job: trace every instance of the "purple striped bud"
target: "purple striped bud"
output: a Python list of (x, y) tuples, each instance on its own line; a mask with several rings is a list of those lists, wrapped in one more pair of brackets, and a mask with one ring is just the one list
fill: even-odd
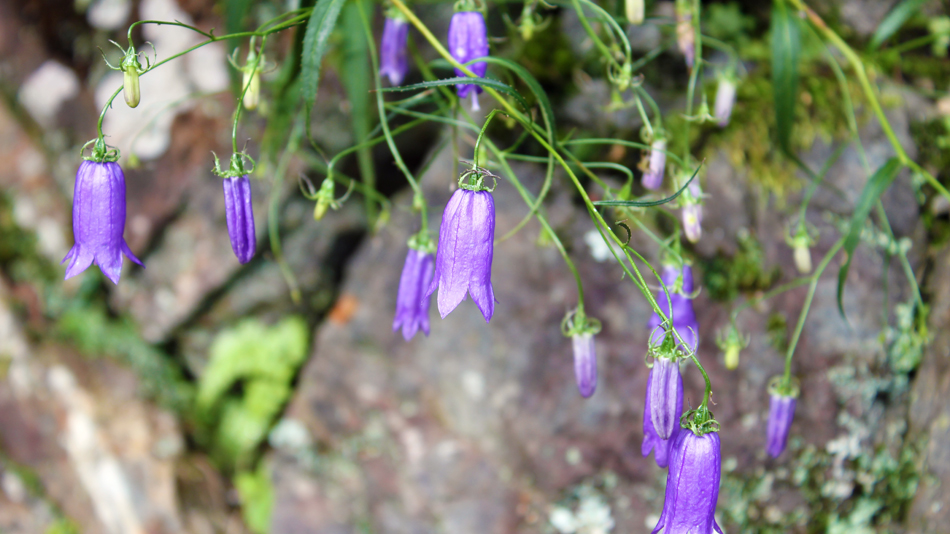
[(420, 328), (427, 337), (430, 332), (429, 313), (430, 297), (424, 293), (433, 279), (434, 267), (433, 255), (429, 252), (410, 248), (405, 261), (399, 284), (393, 329), (395, 333), (401, 326), (404, 339), (408, 342)]
[(400, 16), (386, 18), (380, 46), (380, 65), (379, 76), (388, 76), (391, 86), (400, 86), (408, 71), (409, 67), (406, 47), (410, 23)]
[(657, 139), (652, 142), (649, 158), (649, 165), (647, 170), (643, 175), (642, 184), (646, 189), (655, 190), (660, 188), (664, 178), (665, 170), (667, 141), (664, 139)]
[(495, 300), (491, 280), (495, 218), (494, 202), (491, 193), (485, 190), (476, 191), (460, 188), (452, 195), (444, 210), (441, 224), (434, 277), (426, 292), (427, 297), (439, 289), (437, 304), (443, 319), (460, 304), (469, 293), (487, 322), (492, 318)]
[[(651, 397), (652, 389), (652, 380), (653, 372), (651, 369), (648, 379), (646, 391), (646, 400), (643, 418), (643, 441), (641, 447), (641, 455), (647, 457), (652, 449), (656, 463), (659, 467), (664, 468), (668, 466), (670, 449), (672, 444), (682, 430), (678, 422), (674, 426), (669, 439), (661, 439), (657, 434), (652, 419), (652, 401)], [(675, 413), (682, 413), (682, 408), (683, 398), (680, 394), (677, 399), (678, 403), (675, 408)]]
[(572, 336), (575, 376), (578, 389), (582, 397), (587, 398), (593, 395), (597, 384), (597, 365), (594, 338), (593, 333), (580, 333)]
[[(450, 22), (448, 37), (449, 50), (454, 59), (463, 64), (475, 59), (489, 55), (489, 48), (485, 21), (481, 12), (475, 11), (465, 11), (455, 13)], [(457, 91), (459, 98), (465, 98), (472, 92), (472, 100), (473, 110), (478, 110), (478, 96), (483, 90), (480, 86), (473, 84), (457, 84)], [(478, 77), (484, 77), (487, 71), (487, 63), (479, 62), (466, 67)], [(455, 72), (457, 76), (467, 76), (464, 72), (456, 68)]]
[(796, 403), (796, 399), (792, 396), (787, 396), (776, 393), (770, 394), (770, 410), (767, 429), (767, 453), (775, 459), (782, 454), (786, 447), (789, 430), (794, 417)]
[(650, 416), (656, 436), (660, 439), (667, 440), (671, 438), (679, 424), (682, 413), (683, 393), (682, 379), (678, 363), (670, 358), (659, 356), (654, 359), (653, 368), (650, 373), (648, 387), (649, 395), (647, 403), (650, 407)]
[(126, 206), (124, 173), (116, 162), (82, 161), (77, 172), (73, 202), (73, 230), (75, 243), (62, 261), (71, 260), (66, 270), (65, 279), (77, 276), (95, 262), (106, 277), (116, 284), (120, 278), (123, 254), (135, 263), (142, 265), (141, 261), (132, 253), (123, 237), (126, 220)]
[(671, 447), (664, 505), (659, 521), (652, 533), (675, 534), (710, 534), (714, 531), (723, 534), (714, 517), (719, 491), (721, 472), (721, 452), (718, 432), (712, 432), (699, 436), (690, 429), (684, 429), (679, 434)]
[[(690, 295), (694, 290), (694, 284), (692, 270), (689, 265), (684, 265), (681, 269), (674, 265), (665, 265), (661, 275), (661, 279), (669, 291), (669, 300), (663, 290), (659, 291), (656, 296), (656, 301), (661, 310), (668, 316), (672, 313), (673, 327), (685, 343), (689, 349), (695, 351), (697, 347), (698, 322), (695, 315)], [(663, 340), (664, 331), (658, 327), (662, 321), (659, 315), (655, 311), (648, 323), (651, 333), (651, 343), (657, 344)]]
[(715, 100), (714, 110), (715, 116), (718, 126), (723, 127), (728, 125), (732, 111), (736, 98), (736, 84), (733, 79), (726, 77), (720, 77), (718, 85)]
[(226, 219), (229, 236), (233, 251), (240, 263), (244, 264), (250, 261), (256, 252), (256, 236), (250, 182), (246, 174), (239, 177), (229, 177), (223, 179), (223, 188), (225, 197)]

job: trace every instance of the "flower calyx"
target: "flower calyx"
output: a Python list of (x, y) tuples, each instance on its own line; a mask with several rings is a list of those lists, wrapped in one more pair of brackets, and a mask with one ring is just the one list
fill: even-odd
[[(688, 343), (684, 340), (680, 338), (680, 336), (670, 324), (671, 320), (667, 320), (654, 328), (654, 332), (657, 328), (663, 329), (664, 333), (662, 338), (659, 342), (648, 341), (648, 349), (646, 359), (646, 363), (648, 367), (652, 368), (652, 360), (663, 358), (676, 362), (683, 359), (692, 357), (694, 352)], [(651, 332), (650, 339), (654, 339), (653, 331)]]
[(243, 73), (241, 90), (242, 98), (242, 102), (246, 110), (252, 111), (256, 109), (260, 101), (261, 74), (264, 69), (265, 61), (265, 57), (263, 53), (258, 51), (256, 45), (256, 37), (252, 37), (250, 43), (244, 66), (238, 64), (236, 59), (237, 49), (228, 58), (229, 63), (236, 69)]
[(706, 405), (702, 404), (697, 408), (689, 410), (683, 413), (680, 419), (680, 423), (681, 427), (691, 430), (695, 435), (700, 436), (710, 433), (719, 432), (720, 428), (719, 422), (715, 419), (713, 414)]
[[(87, 161), (91, 161), (99, 163), (108, 162), (117, 162), (121, 155), (119, 149), (113, 146), (106, 144), (103, 137), (91, 140), (84, 144), (80, 150), (80, 154), (83, 160)], [(84, 155), (85, 150), (89, 145), (94, 145), (89, 156)]]
[[(229, 166), (226, 170), (221, 167), (221, 162), (215, 153), (212, 152), (215, 162), (212, 172), (216, 175), (222, 178), (232, 178), (244, 176), (253, 173), (256, 163), (254, 159), (244, 151), (236, 152), (231, 156)], [(250, 163), (250, 167), (248, 168), (246, 161)]]
[(800, 394), (800, 384), (798, 379), (792, 376), (778, 375), (770, 379), (767, 388), (769, 395), (777, 395), (797, 399)]
[(337, 210), (341, 208), (343, 203), (348, 199), (354, 188), (355, 182), (351, 180), (350, 184), (346, 192), (339, 198), (335, 198), (335, 183), (332, 174), (326, 177), (321, 184), (319, 190), (316, 190), (311, 182), (305, 177), (301, 176), (300, 183), (301, 191), (305, 198), (316, 201), (314, 211), (314, 220), (321, 220), (325, 215), (329, 209)]
[[(497, 185), (498, 177), (486, 169), (478, 166), (473, 163), (472, 168), (462, 172), (459, 178), (458, 184), (460, 188), (476, 192), (483, 191), (493, 192)], [(492, 178), (494, 183), (491, 187), (486, 186), (484, 182), (486, 178)]]
[(570, 338), (582, 335), (596, 335), (602, 330), (602, 324), (599, 320), (586, 315), (583, 304), (579, 304), (576, 308), (567, 312), (561, 323), (561, 331), (564, 336)]
[(426, 254), (434, 254), (437, 248), (434, 240), (432, 239), (427, 230), (423, 230), (418, 233), (411, 236), (408, 242), (408, 247)]

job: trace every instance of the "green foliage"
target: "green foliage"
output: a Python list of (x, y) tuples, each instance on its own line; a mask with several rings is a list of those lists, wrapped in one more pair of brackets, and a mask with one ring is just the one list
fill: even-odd
[(301, 95), (308, 113), (315, 101), (321, 75), (322, 61), (327, 49), (328, 40), (335, 26), (345, 0), (319, 0), (316, 5), (308, 22), (304, 40), (301, 69)]
[(869, 48), (876, 49), (880, 47), (886, 40), (900, 29), (920, 8), (927, 0), (901, 0), (888, 14), (879, 25), (872, 37)]
[(738, 237), (739, 249), (735, 256), (730, 258), (720, 254), (703, 265), (704, 278), (703, 287), (708, 290), (712, 299), (720, 301), (730, 301), (736, 298), (740, 292), (766, 290), (777, 280), (781, 273), (777, 267), (766, 271), (762, 248), (756, 238), (747, 232), (741, 232)]
[(271, 517), (275, 498), (275, 493), (268, 467), (262, 462), (256, 471), (244, 471), (237, 473), (233, 481), (242, 501), (242, 514), (246, 524), (251, 531), (257, 534), (267, 534), (270, 530)]
[(756, 27), (755, 18), (743, 13), (740, 6), (735, 1), (723, 4), (712, 4), (705, 8), (703, 15), (703, 23), (704, 33), (717, 39), (727, 42), (732, 42), (742, 46), (748, 43), (748, 32)]
[(22, 229), (15, 221), (13, 200), (5, 193), (0, 195), (0, 265), (4, 265), (4, 271), (12, 277), (14, 282), (31, 281), (40, 281), (48, 283), (59, 280), (59, 276), (54, 266), (38, 254), (36, 234)]
[(228, 470), (242, 470), (252, 465), (257, 447), (264, 440), (273, 421), (292, 392), (292, 381), (298, 368), (305, 360), (308, 348), (307, 325), (301, 317), (291, 316), (270, 328), (252, 318), (218, 334), (211, 346), (209, 363), (199, 382), (195, 405), (201, 427), (198, 438), (210, 448), (219, 465)]
[(44, 534), (80, 534), (80, 529), (71, 520), (64, 518), (58, 518), (45, 530)]
[(783, 314), (775, 312), (769, 315), (766, 324), (766, 332), (769, 343), (778, 353), (784, 355), (788, 349), (788, 334), (787, 319)]
[(912, 302), (895, 305), (894, 310), (896, 321), (895, 327), (889, 326), (884, 330), (883, 335), (888, 345), (888, 360), (892, 370), (896, 373), (908, 373), (916, 368), (922, 360), (925, 349), (931, 338), (927, 327), (929, 312), (927, 308), (919, 308)]

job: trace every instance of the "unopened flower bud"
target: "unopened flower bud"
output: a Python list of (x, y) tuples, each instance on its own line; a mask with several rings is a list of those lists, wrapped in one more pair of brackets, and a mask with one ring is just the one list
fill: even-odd
[(246, 87), (243, 99), (243, 104), (246, 110), (254, 111), (258, 106), (260, 98), (260, 88), (261, 80), (260, 69), (253, 69), (253, 72), (245, 72), (243, 78), (243, 87)]
[(683, 385), (678, 363), (671, 359), (661, 356), (655, 359), (649, 379), (649, 386), (650, 398), (648, 402), (651, 409), (651, 420), (657, 437), (662, 440), (670, 439), (679, 423), (680, 419), (683, 393)]
[(626, 0), (625, 5), (626, 19), (632, 24), (638, 25), (642, 23), (644, 19), (644, 0)]
[(654, 140), (651, 144), (651, 148), (649, 158), (649, 166), (642, 179), (642, 184), (646, 189), (655, 190), (660, 188), (664, 178), (666, 158), (666, 151), (667, 143), (666, 139), (659, 138)]
[(688, 1), (678, 0), (676, 3), (676, 14), (677, 22), (676, 26), (677, 42), (678, 48), (685, 57), (686, 64), (691, 70), (695, 61), (695, 29), (692, 21), (693, 15)]
[(572, 340), (575, 374), (578, 390), (582, 397), (587, 398), (594, 394), (597, 383), (597, 367), (596, 354), (593, 334), (589, 333), (581, 333), (572, 336)]
[(140, 90), (139, 73), (137, 67), (131, 66), (123, 69), (123, 93), (126, 104), (131, 108), (135, 108), (140, 102)]
[(793, 248), (794, 260), (797, 270), (802, 274), (806, 274), (810, 272), (812, 268), (812, 263), (810, 249), (805, 243), (799, 243)]
[(690, 242), (695, 243), (699, 240), (702, 234), (702, 217), (701, 190), (695, 179), (688, 188), (689, 195), (685, 195), (684, 204), (682, 210), (683, 226), (684, 234)]
[(322, 183), (317, 195), (316, 203), (314, 211), (314, 220), (321, 220), (325, 215), (327, 211), (334, 203), (334, 190), (335, 186), (333, 181), (331, 178), (327, 177)]
[(719, 81), (717, 89), (714, 108), (715, 116), (718, 126), (723, 127), (728, 125), (734, 105), (736, 97), (736, 84), (734, 80), (728, 77), (722, 77)]

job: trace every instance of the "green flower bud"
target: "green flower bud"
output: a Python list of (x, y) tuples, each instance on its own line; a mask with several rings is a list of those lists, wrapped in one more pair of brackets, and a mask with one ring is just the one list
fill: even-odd
[(139, 70), (136, 64), (129, 64), (123, 68), (124, 77), (123, 93), (126, 104), (131, 108), (135, 108), (140, 103), (140, 93)]
[(631, 24), (639, 25), (644, 21), (644, 0), (626, 0), (625, 7), (626, 17)]

